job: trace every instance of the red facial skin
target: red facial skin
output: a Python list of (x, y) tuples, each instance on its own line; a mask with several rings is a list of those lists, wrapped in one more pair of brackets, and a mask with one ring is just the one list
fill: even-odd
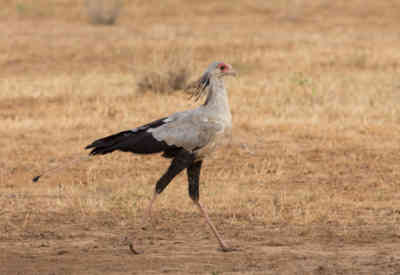
[(230, 66), (226, 64), (221, 62), (221, 63), (218, 64), (218, 67), (222, 72), (226, 72), (230, 70)]

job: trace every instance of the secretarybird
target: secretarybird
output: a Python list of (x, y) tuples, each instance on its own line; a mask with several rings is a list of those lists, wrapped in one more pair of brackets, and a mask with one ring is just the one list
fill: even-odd
[(170, 166), (157, 182), (153, 196), (145, 213), (144, 222), (150, 217), (153, 204), (156, 199), (173, 179), (179, 173), (186, 169), (188, 178), (189, 195), (204, 217), (218, 241), (222, 251), (232, 251), (223, 240), (208, 216), (207, 212), (199, 200), (199, 178), (203, 160), (208, 156), (220, 145), (224, 143), (231, 135), (232, 122), (229, 104), (223, 78), (228, 75), (236, 76), (236, 74), (231, 65), (221, 62), (215, 62), (210, 64), (205, 72), (192, 88), (197, 99), (207, 93), (206, 100), (204, 104), (194, 109), (175, 113), (167, 117), (160, 119), (139, 127), (99, 139), (89, 145), (84, 149), (91, 149), (90, 155), (101, 155), (110, 153), (117, 150), (139, 154), (147, 154), (162, 153), (163, 157), (172, 159)]

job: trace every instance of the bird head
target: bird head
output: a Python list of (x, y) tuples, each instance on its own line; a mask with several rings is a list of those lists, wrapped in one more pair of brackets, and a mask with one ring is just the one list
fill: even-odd
[(205, 94), (206, 89), (210, 83), (210, 79), (213, 78), (221, 79), (225, 76), (237, 76), (236, 72), (231, 65), (223, 62), (214, 62), (209, 65), (207, 69), (200, 78), (196, 81), (187, 86), (185, 90), (189, 92), (194, 96), (196, 101), (203, 95)]
[(228, 75), (235, 76), (237, 76), (237, 74), (235, 70), (233, 69), (231, 65), (223, 62), (213, 62), (212, 65), (211, 63), (207, 69), (207, 71), (203, 74), (206, 75), (207, 73), (209, 78), (213, 76), (216, 77), (221, 78)]

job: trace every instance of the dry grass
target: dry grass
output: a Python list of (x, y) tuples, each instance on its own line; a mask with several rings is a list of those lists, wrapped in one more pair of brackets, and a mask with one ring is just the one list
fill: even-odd
[[(144, 157), (118, 153), (89, 161), (34, 185), (30, 181), (32, 176), (46, 168), (48, 161), (55, 166), (66, 156), (84, 154), (82, 148), (94, 139), (118, 131), (130, 128), (165, 115), (194, 106), (185, 95), (163, 93), (181, 87), (190, 78), (198, 76), (211, 61), (220, 60), (231, 63), (241, 77), (228, 82), (234, 125), (234, 145), (206, 163), (202, 176), (201, 198), (218, 224), (231, 239), (252, 240), (256, 226), (272, 226), (283, 233), (288, 227), (295, 237), (325, 241), (360, 242), (399, 237), (400, 140), (399, 53), (398, 30), (400, 26), (399, 7), (396, 1), (315, 1), (311, 4), (305, 1), (286, 2), (270, 1), (170, 1), (161, 6), (155, 1), (127, 3), (118, 25), (111, 28), (97, 28), (87, 23), (78, 1), (54, 1), (50, 4), (42, 1), (5, 1), (0, 16), (10, 21), (0, 28), (0, 121), (0, 156), (0, 214), (1, 218), (0, 239), (15, 240), (50, 227), (55, 223), (97, 224), (110, 223), (114, 229), (138, 225), (156, 181), (169, 163), (156, 157)], [(158, 222), (170, 221), (169, 228), (196, 213), (187, 195), (185, 175), (180, 175), (167, 189), (155, 207)], [(157, 94), (141, 92), (153, 89)]]

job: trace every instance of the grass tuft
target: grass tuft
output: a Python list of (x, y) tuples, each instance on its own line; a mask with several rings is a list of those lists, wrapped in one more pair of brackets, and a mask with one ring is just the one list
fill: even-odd
[(180, 51), (176, 49), (169, 53), (165, 52), (154, 56), (149, 69), (149, 72), (145, 73), (137, 82), (138, 93), (152, 92), (159, 94), (171, 93), (185, 88), (192, 74), (192, 60), (190, 51)]
[(89, 19), (92, 24), (103, 25), (111, 25), (115, 24), (120, 14), (122, 7), (122, 0), (86, 0), (86, 7)]

